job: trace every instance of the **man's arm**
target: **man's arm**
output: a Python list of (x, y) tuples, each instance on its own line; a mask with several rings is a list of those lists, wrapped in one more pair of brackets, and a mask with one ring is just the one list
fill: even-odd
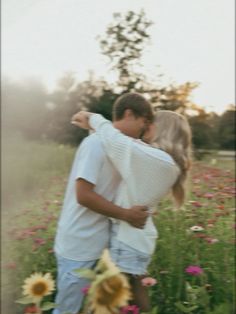
[(127, 209), (118, 206), (107, 200), (100, 195), (95, 192), (93, 184), (83, 179), (78, 179), (76, 182), (76, 195), (78, 203), (96, 212), (105, 216), (125, 221), (133, 226), (137, 228), (143, 228), (146, 222), (148, 215), (147, 208), (144, 206), (135, 206), (127, 210)]
[(109, 121), (99, 114), (95, 114), (90, 112), (80, 111), (72, 117), (72, 123), (82, 128), (86, 129), (90, 128), (95, 130), (101, 141), (106, 154), (112, 162), (114, 166), (121, 176), (125, 181), (131, 176), (130, 172), (131, 156), (136, 152), (132, 149), (133, 147), (133, 139), (130, 137), (125, 135), (112, 125), (110, 121)]

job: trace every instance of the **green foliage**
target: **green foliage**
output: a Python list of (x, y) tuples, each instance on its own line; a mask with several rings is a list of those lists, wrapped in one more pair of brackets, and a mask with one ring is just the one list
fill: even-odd
[(215, 309), (206, 313), (207, 314), (233, 314), (235, 313), (235, 309), (230, 304), (226, 303), (223, 303), (219, 305), (214, 308)]
[(139, 82), (140, 73), (139, 75), (135, 72), (134, 67), (138, 64), (150, 36), (148, 33), (148, 29), (152, 23), (145, 15), (144, 11), (137, 13), (130, 11), (125, 14), (115, 13), (113, 16), (114, 20), (108, 27), (104, 36), (100, 38), (100, 44), (103, 54), (109, 58), (113, 69), (118, 71), (119, 79), (119, 85), (125, 87), (128, 91)]
[(82, 277), (92, 280), (94, 280), (96, 276), (96, 272), (94, 270), (86, 269), (78, 269), (74, 270), (74, 272), (75, 273), (81, 276)]
[(220, 119), (219, 123), (218, 134), (220, 145), (221, 148), (235, 150), (235, 114), (236, 114), (235, 110), (235, 106), (233, 106), (223, 113)]
[(219, 122), (220, 118), (218, 115), (212, 113), (208, 114), (203, 110), (199, 110), (199, 114), (195, 116), (189, 117), (189, 122), (191, 126), (193, 135), (193, 146), (198, 149), (203, 148), (207, 149), (212, 148), (210, 149), (215, 149), (219, 148), (218, 129)]
[(29, 304), (33, 303), (33, 302), (32, 298), (27, 296), (28, 297), (23, 297), (15, 301), (16, 303), (23, 304)]

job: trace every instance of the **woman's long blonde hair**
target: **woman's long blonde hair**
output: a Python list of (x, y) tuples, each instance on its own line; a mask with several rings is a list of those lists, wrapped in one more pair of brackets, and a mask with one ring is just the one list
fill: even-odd
[(161, 110), (156, 112), (155, 120), (157, 131), (155, 141), (157, 147), (168, 153), (174, 160), (180, 168), (180, 175), (175, 183), (172, 188), (172, 192), (177, 206), (179, 207), (183, 204), (185, 197), (185, 182), (187, 178), (188, 170), (190, 169), (191, 161), (191, 150), (192, 134), (190, 126), (186, 118), (182, 115), (175, 112), (165, 110)]

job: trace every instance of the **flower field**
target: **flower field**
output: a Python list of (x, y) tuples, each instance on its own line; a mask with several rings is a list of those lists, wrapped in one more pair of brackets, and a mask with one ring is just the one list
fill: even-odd
[[(167, 198), (159, 204), (155, 219), (159, 234), (157, 245), (149, 270), (149, 274), (157, 283), (149, 288), (152, 302), (152, 314), (179, 314), (183, 313), (204, 314), (234, 314), (234, 284), (235, 204), (235, 188), (234, 165), (229, 161), (213, 163), (195, 161), (188, 184), (189, 190), (185, 206), (180, 211), (174, 211), (171, 203)], [(2, 228), (2, 313), (13, 314), (23, 313), (26, 306), (13, 302), (22, 296), (22, 286), (25, 279), (35, 272), (42, 273), (50, 273), (52, 277), (56, 279), (56, 268), (53, 250), (53, 241), (56, 229), (57, 220), (60, 213), (66, 183), (74, 152), (74, 148), (68, 147), (59, 147), (54, 144), (34, 144), (34, 158), (29, 158), (30, 149), (18, 144), (20, 153), (15, 155), (9, 152), (11, 159), (6, 158), (10, 163), (3, 180), (8, 186), (9, 190), (3, 192), (8, 194), (3, 205)], [(53, 301), (54, 294), (44, 297), (48, 301)], [(14, 171), (13, 167), (18, 168), (18, 174)]]

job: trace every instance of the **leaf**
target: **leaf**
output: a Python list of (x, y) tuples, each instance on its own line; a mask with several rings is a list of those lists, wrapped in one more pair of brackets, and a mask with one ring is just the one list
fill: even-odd
[(49, 302), (45, 302), (41, 307), (40, 305), (40, 309), (43, 311), (46, 311), (57, 307), (58, 305), (55, 303)]
[(188, 313), (188, 308), (184, 306), (181, 302), (176, 302), (175, 305), (178, 309), (184, 313)]
[(158, 314), (158, 307), (156, 306), (152, 309), (151, 314)]
[(193, 306), (188, 308), (188, 313), (192, 312), (193, 311), (199, 307), (196, 305)]
[(17, 303), (23, 304), (27, 304), (34, 303), (32, 298), (28, 296), (21, 298), (15, 301)]
[(184, 306), (181, 302), (176, 302), (175, 305), (178, 309), (184, 313), (190, 313), (196, 309), (197, 308), (199, 307), (196, 305), (189, 307)]
[(73, 271), (75, 273), (81, 276), (82, 277), (93, 280), (94, 278), (95, 280), (96, 274), (93, 270), (89, 269), (77, 269)]

